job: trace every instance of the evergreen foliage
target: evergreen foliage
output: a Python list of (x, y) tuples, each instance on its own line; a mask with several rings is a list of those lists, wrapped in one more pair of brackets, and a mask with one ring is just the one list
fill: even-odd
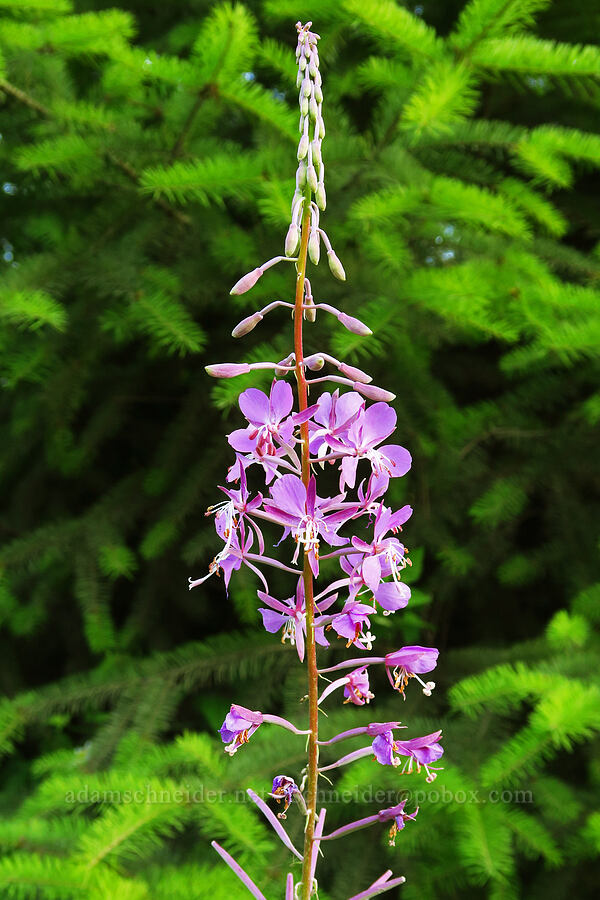
[[(414, 466), (393, 500), (415, 506), (411, 533), (431, 554), (411, 550), (413, 597), (401, 625), (390, 618), (378, 623), (378, 651), (412, 643), (434, 643), (445, 652), (433, 721), (445, 721), (445, 768), (432, 788), (362, 760), (342, 778), (341, 790), (363, 782), (388, 793), (429, 791), (416, 829), (405, 828), (392, 849), (378, 830), (353, 836), (327, 854), (320, 900), (338, 900), (380, 874), (387, 855), (407, 877), (404, 898), (595, 897), (600, 843), (598, 733), (600, 726), (597, 439), (600, 410), (600, 234), (598, 224), (600, 61), (594, 6), (558, 0), (482, 0), (414, 6), (387, 0), (282, 0), (105, 5), (88, 0), (0, 0), (0, 158), (3, 166), (0, 305), (0, 476), (3, 496), (0, 555), (0, 749), (2, 753), (0, 895), (15, 899), (241, 897), (233, 875), (213, 859), (208, 839), (219, 839), (268, 891), (290, 863), (255, 808), (234, 793), (239, 780), (261, 792), (272, 770), (298, 772), (295, 743), (257, 733), (232, 772), (215, 736), (234, 683), (236, 701), (301, 719), (299, 670), (290, 651), (260, 634), (252, 578), (242, 572), (227, 598), (217, 578), (188, 595), (186, 578), (214, 556), (214, 533), (203, 513), (226, 474), (221, 434), (236, 427), (234, 400), (241, 389), (269, 381), (255, 374), (206, 388), (202, 367), (218, 359), (281, 358), (283, 321), (276, 311), (240, 350), (228, 335), (249, 302), (226, 292), (266, 246), (276, 256), (289, 214), (297, 115), (294, 105), (293, 23), (311, 18), (320, 33), (328, 100), (327, 162), (336, 245), (348, 269), (348, 286), (328, 286), (330, 301), (373, 325), (369, 341), (318, 324), (322, 341), (360, 366), (365, 356), (398, 395), (399, 439), (413, 452)], [(290, 284), (274, 269), (254, 289), (251, 301), (284, 298)], [(382, 806), (373, 799), (352, 797), (339, 819), (358, 818)], [(381, 722), (400, 715), (381, 690), (374, 702)], [(344, 706), (330, 727), (351, 728), (354, 712)], [(406, 718), (425, 734), (432, 724), (411, 714), (409, 697)], [(302, 825), (289, 815), (290, 836), (298, 842)]]

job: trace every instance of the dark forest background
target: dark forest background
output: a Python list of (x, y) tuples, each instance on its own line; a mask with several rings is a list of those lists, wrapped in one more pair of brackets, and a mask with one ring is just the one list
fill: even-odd
[[(322, 219), (348, 272), (346, 284), (334, 283), (323, 265), (311, 274), (315, 296), (367, 321), (375, 334), (360, 339), (319, 318), (308, 339), (370, 372), (397, 395), (398, 439), (413, 453), (413, 469), (391, 493), (393, 504), (410, 503), (416, 511), (404, 533), (413, 561), (409, 609), (378, 623), (378, 653), (414, 642), (441, 647), (434, 698), (410, 695), (401, 713), (417, 734), (444, 727), (445, 765), (418, 817), (389, 848), (384, 830), (371, 830), (332, 845), (321, 868), (321, 900), (343, 900), (389, 868), (408, 877), (401, 898), (556, 898), (596, 896), (600, 876), (598, 624), (600, 620), (598, 459), (600, 312), (600, 57), (599, 3), (562, 0), (430, 0), (418, 5), (372, 0), (122, 3), (118, 6), (83, 0), (0, 0), (0, 689), (0, 846), (0, 895), (12, 898), (228, 898), (245, 894), (208, 845), (217, 838), (246, 866), (268, 897), (281, 897), (290, 856), (236, 790), (266, 790), (274, 773), (298, 775), (304, 751), (292, 737), (260, 733), (231, 762), (215, 734), (231, 701), (302, 720), (303, 673), (293, 650), (262, 631), (251, 572), (233, 578), (229, 598), (216, 577), (188, 593), (187, 576), (202, 576), (219, 546), (205, 508), (217, 500), (231, 457), (224, 435), (242, 424), (235, 397), (244, 387), (269, 383), (258, 374), (216, 384), (203, 373), (209, 363), (283, 358), (290, 348), (290, 320), (275, 312), (241, 343), (229, 335), (236, 322), (273, 298), (290, 299), (291, 273), (274, 269), (248, 295), (229, 297), (229, 288), (243, 273), (282, 251), (293, 190), (297, 136), (294, 23), (310, 19), (321, 36), (328, 206)], [(340, 787), (399, 791), (398, 775), (363, 760), (343, 775)], [(361, 798), (331, 806), (333, 824), (368, 814), (377, 805)], [(176, 789), (227, 792), (218, 803), (174, 800)], [(380, 722), (399, 714), (381, 681), (373, 710)], [(118, 801), (117, 792), (166, 791), (164, 803)], [(331, 718), (331, 729), (361, 723), (365, 714), (345, 707)], [(289, 829), (297, 840), (303, 823), (289, 814)]]

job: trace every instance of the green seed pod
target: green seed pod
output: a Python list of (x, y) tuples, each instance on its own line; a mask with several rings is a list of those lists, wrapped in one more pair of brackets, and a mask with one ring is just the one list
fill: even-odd
[(332, 273), (339, 281), (346, 281), (346, 275), (343, 267), (339, 259), (332, 249), (327, 252), (328, 258), (329, 266)]

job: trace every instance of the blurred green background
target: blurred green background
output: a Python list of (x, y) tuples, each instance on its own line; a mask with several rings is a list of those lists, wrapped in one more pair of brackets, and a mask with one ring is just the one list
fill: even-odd
[[(392, 489), (391, 501), (416, 509), (404, 535), (411, 550), (413, 598), (405, 613), (376, 622), (378, 653), (414, 642), (441, 648), (434, 698), (411, 692), (400, 714), (415, 735), (444, 727), (445, 768), (433, 786), (364, 761), (344, 772), (340, 787), (367, 793), (329, 805), (332, 827), (380, 808), (368, 791), (398, 792), (433, 791), (392, 849), (379, 827), (332, 844), (320, 868), (320, 900), (344, 900), (389, 868), (408, 877), (401, 898), (586, 898), (598, 895), (600, 841), (598, 495), (600, 303), (600, 136), (600, 6), (592, 0), (429, 0), (417, 5), (378, 0), (121, 3), (118, 8), (90, 0), (0, 0), (0, 479), (0, 749), (0, 896), (12, 898), (227, 898), (247, 895), (208, 845), (216, 837), (243, 863), (269, 898), (281, 897), (290, 855), (237, 790), (266, 790), (274, 773), (298, 777), (305, 751), (296, 738), (263, 730), (231, 761), (214, 733), (232, 700), (303, 721), (303, 672), (292, 649), (262, 631), (252, 576), (234, 577), (228, 599), (216, 577), (189, 594), (186, 579), (204, 574), (219, 545), (205, 507), (217, 500), (231, 456), (223, 435), (241, 425), (236, 393), (268, 381), (254, 376), (216, 384), (203, 373), (207, 363), (281, 358), (290, 350), (290, 321), (277, 311), (241, 343), (229, 337), (234, 324), (259, 305), (292, 294), (290, 269), (271, 270), (248, 295), (229, 297), (229, 287), (246, 271), (282, 251), (293, 190), (297, 133), (294, 23), (311, 19), (319, 34), (325, 97), (327, 208), (322, 220), (347, 270), (347, 283), (333, 282), (325, 266), (311, 272), (314, 295), (368, 321), (374, 337), (359, 339), (320, 317), (305, 340), (368, 370), (397, 396), (398, 440), (413, 452), (413, 471)], [(399, 702), (378, 678), (370, 719), (396, 718)], [(342, 707), (323, 724), (325, 730), (365, 723), (368, 712)], [(301, 816), (290, 810), (287, 827), (301, 843)], [(283, 577), (272, 585), (286, 597), (290, 584)]]

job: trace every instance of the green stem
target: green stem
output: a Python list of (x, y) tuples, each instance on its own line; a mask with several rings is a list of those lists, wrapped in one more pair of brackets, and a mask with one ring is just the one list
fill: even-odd
[[(302, 900), (309, 900), (312, 886), (309, 877), (316, 816), (318, 769), (318, 681), (314, 619), (313, 577), (309, 562), (308, 554), (305, 548), (303, 571), (306, 617), (306, 656), (308, 672), (309, 726), (311, 732), (308, 745), (307, 814), (304, 845), (304, 858), (302, 876)], [(303, 359), (302, 327), (303, 323), (303, 306), (310, 219), (310, 191), (305, 199), (301, 228), (301, 239), (297, 270), (294, 318), (294, 347), (296, 362), (296, 374), (300, 412), (308, 407), (308, 394)], [(301, 425), (301, 457), (302, 481), (307, 487), (310, 477), (309, 452), (309, 435), (308, 422)]]

